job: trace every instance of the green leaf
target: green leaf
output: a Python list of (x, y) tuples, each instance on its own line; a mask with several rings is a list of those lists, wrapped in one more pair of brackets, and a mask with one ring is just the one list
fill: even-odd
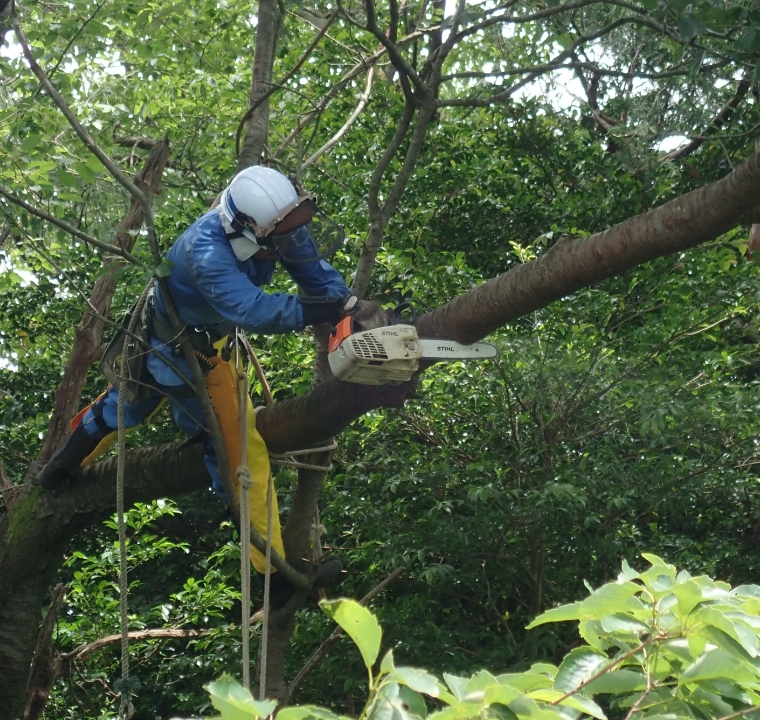
[(558, 707), (554, 707), (543, 705), (539, 705), (531, 698), (523, 697), (513, 701), (509, 705), (510, 709), (520, 718), (524, 718), (528, 720), (566, 720), (562, 711)]
[(580, 616), (579, 611), (581, 605), (580, 601), (557, 607), (549, 610), (536, 617), (530, 624), (526, 626), (526, 629), (532, 629), (540, 625), (553, 622), (560, 622), (572, 620), (578, 620)]
[(446, 683), (457, 700), (462, 701), (466, 693), (467, 678), (462, 677), (446, 673), (444, 673), (443, 677)]
[(553, 688), (562, 693), (573, 691), (582, 683), (596, 673), (610, 661), (607, 657), (594, 652), (587, 648), (576, 648), (567, 655), (561, 664), (554, 680)]
[(730, 637), (743, 648), (749, 656), (754, 657), (758, 655), (757, 638), (755, 633), (740, 622), (734, 623), (729, 619), (719, 610), (713, 607), (708, 606), (700, 609), (694, 616), (695, 620), (699, 621), (718, 629)]
[(592, 695), (599, 694), (615, 694), (628, 693), (645, 689), (647, 685), (646, 677), (643, 673), (627, 669), (618, 669), (604, 674), (589, 684), (584, 688), (584, 692), (588, 693)]
[(760, 32), (756, 29), (751, 27), (746, 29), (735, 45), (736, 49), (743, 52), (753, 52), (760, 44)]
[(277, 713), (278, 720), (342, 720), (343, 716), (339, 716), (326, 709), (317, 706), (305, 705), (296, 707), (288, 707), (284, 708)]
[(683, 618), (689, 615), (693, 610), (704, 598), (700, 585), (693, 580), (681, 583), (673, 587), (672, 591), (677, 599), (680, 612)]
[(591, 596), (582, 601), (579, 613), (580, 617), (600, 620), (604, 617), (628, 609), (637, 609), (641, 607), (641, 602), (634, 598), (635, 594), (641, 591), (641, 587), (635, 583), (629, 582), (618, 583), (614, 582), (605, 584), (593, 592)]
[(159, 265), (155, 267), (154, 272), (155, 277), (160, 278), (165, 278), (169, 276), (174, 265), (169, 259), (163, 256)]
[(393, 651), (389, 650), (385, 655), (381, 663), (380, 670), (381, 673), (386, 673), (390, 674), (395, 673), (395, 664), (394, 660)]
[(410, 687), (402, 685), (399, 689), (399, 698), (402, 703), (407, 706), (411, 715), (420, 718), (424, 720), (427, 716), (427, 706), (424, 699), (420, 693), (413, 690)]
[(73, 169), (79, 176), (83, 180), (88, 183), (92, 183), (96, 181), (96, 176), (92, 169), (82, 162), (74, 163)]
[(30, 134), (23, 140), (21, 144), (20, 149), (22, 153), (26, 153), (35, 148), (39, 144), (41, 137), (39, 134)]
[(91, 154), (84, 161), (87, 167), (91, 169), (94, 173), (105, 171), (105, 167), (102, 163), (96, 156)]
[(705, 680), (721, 679), (738, 682), (758, 682), (758, 672), (750, 670), (745, 663), (741, 662), (725, 651), (719, 648), (707, 651), (692, 664), (684, 670), (678, 680), (679, 685)]
[(208, 691), (212, 703), (215, 709), (221, 713), (220, 720), (250, 720), (250, 718), (265, 718), (273, 712), (277, 701), (257, 701), (253, 699), (251, 693), (230, 676), (222, 676), (222, 678), (203, 687)]
[(335, 621), (351, 638), (360, 650), (365, 665), (368, 669), (372, 667), (378, 656), (382, 637), (382, 632), (376, 617), (367, 609), (354, 600), (346, 599), (338, 599), (329, 601), (322, 601), (320, 605), (325, 613)]
[(496, 677), (498, 684), (512, 688), (524, 693), (541, 688), (550, 688), (553, 684), (553, 680), (545, 675), (529, 671), (521, 673), (502, 674)]
[[(449, 694), (438, 680), (432, 675), (425, 670), (411, 667), (396, 667), (394, 675), (399, 683), (419, 693), (425, 694), (438, 699), (442, 694), (448, 696)], [(452, 701), (455, 699), (449, 696)]]
[(626, 633), (636, 635), (643, 633), (649, 633), (652, 629), (647, 625), (626, 614), (618, 613), (600, 619), (602, 628), (605, 632), (613, 634), (618, 633)]
[(524, 691), (518, 689), (507, 685), (491, 686), (485, 692), (482, 701), (484, 705), (500, 704), (507, 705), (514, 700), (525, 695)]
[(685, 13), (678, 19), (678, 30), (680, 35), (685, 38), (690, 38), (703, 35), (706, 29), (704, 24), (697, 16), (692, 13)]
[[(600, 720), (606, 720), (606, 716), (600, 707), (592, 700), (581, 695), (574, 695), (563, 699), (559, 704), (569, 707), (596, 718)], [(547, 689), (531, 692), (528, 697), (546, 702), (552, 703), (564, 697), (564, 693), (555, 690)]]
[(464, 691), (466, 699), (471, 699), (476, 695), (481, 695), (486, 690), (491, 687), (500, 684), (496, 677), (487, 671), (481, 670), (467, 680)]

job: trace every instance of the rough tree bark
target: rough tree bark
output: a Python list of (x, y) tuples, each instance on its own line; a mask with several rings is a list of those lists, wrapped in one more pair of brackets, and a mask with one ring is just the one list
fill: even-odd
[[(249, 107), (253, 106), (260, 99), (266, 95), (270, 88), (275, 50), (281, 18), (277, 0), (260, 0), (257, 18), (257, 25)], [(268, 138), (269, 116), (269, 98), (263, 100), (246, 123), (246, 131), (239, 158), (236, 172), (261, 162)]]
[[(760, 199), (760, 155), (755, 155), (724, 179), (583, 240), (562, 242), (538, 259), (515, 268), (455, 299), (418, 320), (421, 335), (454, 337), (468, 342), (482, 337), (510, 320), (560, 299), (575, 290), (627, 270), (648, 260), (688, 249), (713, 239), (737, 224)], [(17, 496), (0, 518), (0, 720), (11, 720), (19, 714), (24, 696), (23, 690), (34, 650), (41, 607), (62, 559), (65, 544), (76, 532), (113, 512), (115, 460), (107, 460), (83, 471), (82, 481), (55, 497), (27, 485), (14, 490)], [(337, 433), (356, 417), (373, 408), (398, 405), (413, 388), (412, 384), (386, 392), (330, 379), (307, 394), (266, 409), (258, 414), (258, 428), (272, 451), (307, 447)], [(177, 444), (129, 452), (127, 460), (127, 502), (173, 496), (205, 486), (207, 479), (197, 446), (179, 453)], [(277, 631), (287, 634), (287, 617)]]

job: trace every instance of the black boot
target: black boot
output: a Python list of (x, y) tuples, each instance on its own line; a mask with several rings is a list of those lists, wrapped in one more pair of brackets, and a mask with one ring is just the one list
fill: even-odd
[(59, 448), (48, 463), (44, 466), (37, 479), (37, 483), (46, 490), (53, 490), (62, 487), (68, 479), (77, 473), (83, 460), (91, 454), (100, 442), (101, 438), (89, 435), (80, 422), (75, 428), (63, 446)]
[[(312, 590), (328, 587), (336, 582), (343, 568), (342, 562), (337, 555), (329, 555), (324, 557), (318, 566)], [(279, 572), (275, 572), (271, 575), (270, 586), (270, 607), (278, 609), (284, 606), (297, 589)], [(296, 570), (304, 574), (308, 574), (311, 568), (310, 563), (303, 561), (291, 565)], [(262, 589), (264, 584), (264, 575), (259, 575)]]

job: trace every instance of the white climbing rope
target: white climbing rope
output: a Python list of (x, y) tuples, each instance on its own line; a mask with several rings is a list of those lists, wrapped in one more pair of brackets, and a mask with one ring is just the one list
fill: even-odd
[(242, 615), (241, 627), (243, 686), (250, 690), (250, 581), (250, 490), (253, 484), (248, 466), (248, 451), (247, 402), (248, 392), (247, 377), (239, 350), (238, 331), (236, 331), (235, 356), (238, 383), (238, 406), (241, 431), (241, 459), (236, 472), (239, 483), (241, 562), (241, 593)]
[(271, 551), (273, 527), (273, 507), (272, 478), (270, 473), (267, 488), (267, 530), (265, 564), (265, 579), (261, 645), (260, 650), (260, 676), (259, 699), (263, 700), (266, 696), (267, 657), (268, 653), (268, 636), (271, 582)]
[(129, 720), (134, 715), (134, 708), (131, 698), (131, 689), (129, 672), (128, 583), (128, 574), (126, 544), (126, 525), (124, 515), (124, 484), (126, 445), (126, 437), (124, 411), (124, 399), (129, 373), (129, 363), (126, 355), (128, 339), (133, 335), (153, 282), (151, 279), (143, 291), (132, 312), (122, 348), (122, 358), (117, 407), (117, 431), (118, 445), (117, 468), (117, 518), (119, 553), (119, 598), (121, 645), (121, 679), (119, 716), (125, 720)]
[[(259, 698), (264, 700), (266, 690), (271, 574), (271, 553), (273, 526), (273, 480), (270, 472), (267, 488), (267, 531), (266, 538), (264, 599), (262, 618), (262, 632), (260, 648), (260, 673)], [(338, 445), (334, 442), (324, 446), (292, 451), (283, 454), (269, 453), (270, 465), (278, 465), (296, 469), (303, 469), (328, 472), (333, 468), (332, 463), (327, 466), (301, 462), (293, 458), (319, 452), (334, 451)], [(269, 406), (275, 405), (271, 390), (260, 363), (246, 336), (241, 331), (236, 331), (236, 352), (241, 341), (246, 350), (250, 362), (255, 368), (265, 397)], [(314, 561), (318, 562), (321, 555), (321, 545), (320, 530), (325, 530), (320, 523), (317, 507), (315, 522), (312, 528), (314, 555)], [(238, 369), (239, 377), (245, 384), (246, 402), (248, 393), (247, 386), (247, 378)], [(254, 408), (255, 414), (264, 409), (264, 405)], [(244, 658), (247, 651), (247, 641), (244, 637)], [(245, 431), (243, 441), (245, 445), (247, 439)], [(243, 522), (241, 506), (241, 527)], [(238, 468), (238, 478), (242, 468)], [(244, 635), (246, 626), (244, 622)]]

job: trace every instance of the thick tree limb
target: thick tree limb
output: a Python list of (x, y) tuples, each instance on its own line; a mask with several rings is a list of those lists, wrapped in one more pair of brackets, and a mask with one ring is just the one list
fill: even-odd
[(287, 81), (293, 77), (311, 55), (313, 51), (334, 21), (339, 11), (335, 10), (327, 19), (325, 23), (316, 36), (297, 62), (286, 75), (279, 79), (276, 83), (272, 83), (270, 88), (253, 102), (241, 120), (237, 128), (235, 145), (236, 155), (240, 155), (240, 138), (244, 127), (247, 122), (253, 115), (256, 110), (278, 89), (282, 88)]
[[(210, 630), (171, 628), (158, 628), (129, 632), (129, 641), (175, 639), (191, 639), (208, 635)], [(116, 634), (99, 638), (94, 641), (82, 644), (71, 652), (60, 654), (61, 674), (65, 673), (72, 662), (79, 660), (85, 660), (90, 655), (100, 649), (120, 643), (122, 635)]]
[(256, 36), (250, 95), (250, 105), (256, 108), (247, 121), (245, 138), (238, 159), (236, 172), (261, 162), (268, 136), (269, 118), (269, 98), (275, 49), (279, 27), (279, 16), (277, 0), (260, 0), (257, 16), (258, 20)]
[(742, 216), (754, 207), (760, 198), (760, 154), (754, 154), (727, 177), (584, 239), (559, 243), (534, 261), (517, 267), (456, 298), (418, 320), (417, 326), (422, 337), (450, 337), (464, 343), (479, 340), (511, 320), (545, 306), (577, 290), (656, 258), (688, 249), (718, 237), (741, 222)]
[(363, 245), (351, 289), (354, 294), (363, 297), (366, 293), (377, 253), (382, 243), (384, 233), (383, 210), (379, 202), (380, 188), (383, 176), (405, 139), (414, 116), (414, 104), (407, 100), (402, 114), (390, 143), (386, 147), (372, 172), (368, 186), (367, 200), (370, 225), (369, 232)]

